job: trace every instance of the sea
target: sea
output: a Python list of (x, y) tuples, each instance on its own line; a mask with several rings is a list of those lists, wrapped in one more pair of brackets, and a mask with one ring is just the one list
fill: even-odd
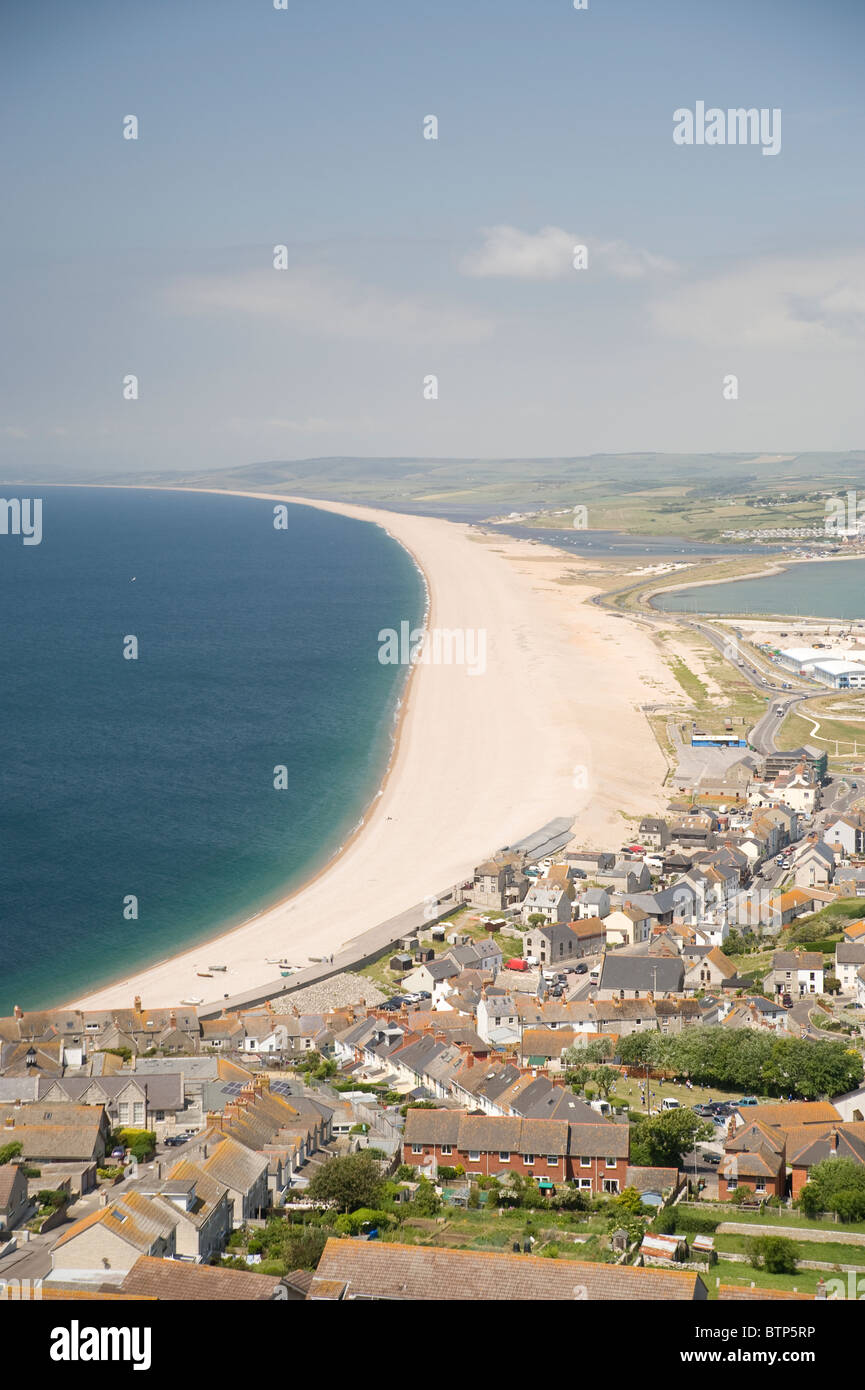
[(3, 498), (38, 495), (42, 502), (42, 542), (26, 545), (22, 536), (0, 534), (0, 688), (2, 695), (0, 778), (0, 1013), (55, 1005), (187, 948), (275, 903), (324, 866), (351, 834), (375, 799), (390, 757), (407, 668), (379, 663), (379, 630), (423, 620), (426, 598), (422, 577), (407, 552), (375, 525), (301, 506), (287, 506), (284, 529), (275, 528), (273, 502), (240, 497), (104, 488), (23, 487), (0, 484)]
[(865, 561), (860, 559), (792, 564), (781, 572), (763, 577), (695, 587), (658, 595), (652, 602), (656, 608), (669, 612), (727, 615), (772, 614), (793, 618), (817, 617), (844, 620), (865, 619)]

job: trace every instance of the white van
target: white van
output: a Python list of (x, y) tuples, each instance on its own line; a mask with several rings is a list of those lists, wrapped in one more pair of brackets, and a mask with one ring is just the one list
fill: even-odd
[(596, 1099), (589, 1102), (591, 1108), (599, 1113), (603, 1115), (608, 1115), (612, 1113), (612, 1109), (609, 1103), (604, 1100)]
[(679, 1100), (669, 1097), (665, 1097), (662, 1102), (662, 1110), (669, 1111), (681, 1108)]

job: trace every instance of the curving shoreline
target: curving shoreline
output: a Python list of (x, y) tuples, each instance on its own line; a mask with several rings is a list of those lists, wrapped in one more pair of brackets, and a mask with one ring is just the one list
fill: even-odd
[[(459, 665), (417, 665), (406, 681), (386, 777), (355, 832), (317, 874), (285, 898), (246, 921), (74, 1001), (79, 1006), (129, 1005), (135, 993), (156, 1007), (199, 995), (208, 1003), (261, 985), (274, 977), (265, 957), (282, 957), (304, 967), (311, 956), (337, 952), (347, 942), (463, 878), (498, 846), (512, 843), (556, 816), (579, 814), (574, 830), (582, 844), (600, 848), (621, 842), (623, 814), (644, 815), (660, 808), (664, 761), (638, 706), (657, 698), (659, 687), (672, 689), (670, 674), (650, 639), (634, 622), (625, 623), (584, 601), (596, 591), (573, 581), (580, 564), (563, 552), (500, 537), (484, 538), (465, 525), (284, 494), (232, 491), (227, 494), (315, 507), (382, 526), (410, 555), (426, 579), (429, 627), (485, 631), (489, 651), (486, 673), (473, 677)], [(211, 981), (197, 978), (196, 970), (216, 955), (228, 965), (228, 973)], [(216, 488), (170, 489), (215, 493)]]

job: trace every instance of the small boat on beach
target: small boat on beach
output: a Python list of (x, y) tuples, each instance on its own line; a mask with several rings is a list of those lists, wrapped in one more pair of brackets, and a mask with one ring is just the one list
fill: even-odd
[(208, 971), (202, 972), (196, 972), (197, 976), (204, 978), (212, 978), (212, 973)]
[(227, 966), (223, 964), (224, 965), (209, 965), (208, 970), (212, 972), (223, 972), (223, 973), (227, 971)]
[(203, 1003), (203, 999), (200, 997), (190, 997), (180, 1000), (181, 1004), (189, 1006), (196, 1006)]

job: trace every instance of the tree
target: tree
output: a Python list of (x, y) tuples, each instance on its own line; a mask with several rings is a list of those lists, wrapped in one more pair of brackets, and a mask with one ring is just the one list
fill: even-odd
[(586, 1062), (592, 1063), (605, 1061), (613, 1054), (613, 1047), (612, 1040), (606, 1037), (597, 1039), (584, 1047), (583, 1056)]
[(615, 1069), (607, 1066), (602, 1066), (595, 1069), (591, 1075), (594, 1082), (604, 1099), (608, 1097), (618, 1079), (619, 1075)]
[(752, 1267), (756, 1269), (764, 1268), (768, 1272), (775, 1274), (791, 1274), (796, 1272), (798, 1265), (798, 1250), (794, 1242), (786, 1237), (768, 1235), (746, 1239), (745, 1246)]
[(865, 1219), (865, 1168), (854, 1160), (846, 1158), (830, 1158), (814, 1165), (810, 1170), (808, 1182), (803, 1189), (799, 1199), (801, 1208), (809, 1215), (821, 1212), (835, 1212), (843, 1221), (856, 1221)]
[(591, 1072), (588, 1067), (580, 1065), (569, 1069), (566, 1073), (566, 1081), (571, 1087), (572, 1091), (576, 1094), (582, 1090), (591, 1076)]
[(21, 1155), (23, 1147), (20, 1142), (14, 1141), (0, 1147), (0, 1165), (8, 1164), (12, 1159)]
[(531, 913), (528, 918), (528, 924), (531, 926), (536, 928), (547, 923), (547, 919), (543, 913)]
[(631, 1129), (631, 1163), (639, 1166), (680, 1167), (685, 1154), (691, 1150), (696, 1142), (704, 1142), (714, 1138), (714, 1127), (687, 1109), (682, 1108), (655, 1116), (643, 1117)]
[(366, 1152), (362, 1151), (357, 1153), (333, 1158), (314, 1174), (307, 1189), (309, 1197), (314, 1200), (335, 1203), (341, 1212), (350, 1212), (361, 1206), (378, 1207), (384, 1186), (379, 1163)]
[(433, 1217), (439, 1212), (442, 1203), (432, 1183), (426, 1178), (422, 1177), (419, 1182), (413, 1200), (413, 1205), (416, 1211), (423, 1217)]

